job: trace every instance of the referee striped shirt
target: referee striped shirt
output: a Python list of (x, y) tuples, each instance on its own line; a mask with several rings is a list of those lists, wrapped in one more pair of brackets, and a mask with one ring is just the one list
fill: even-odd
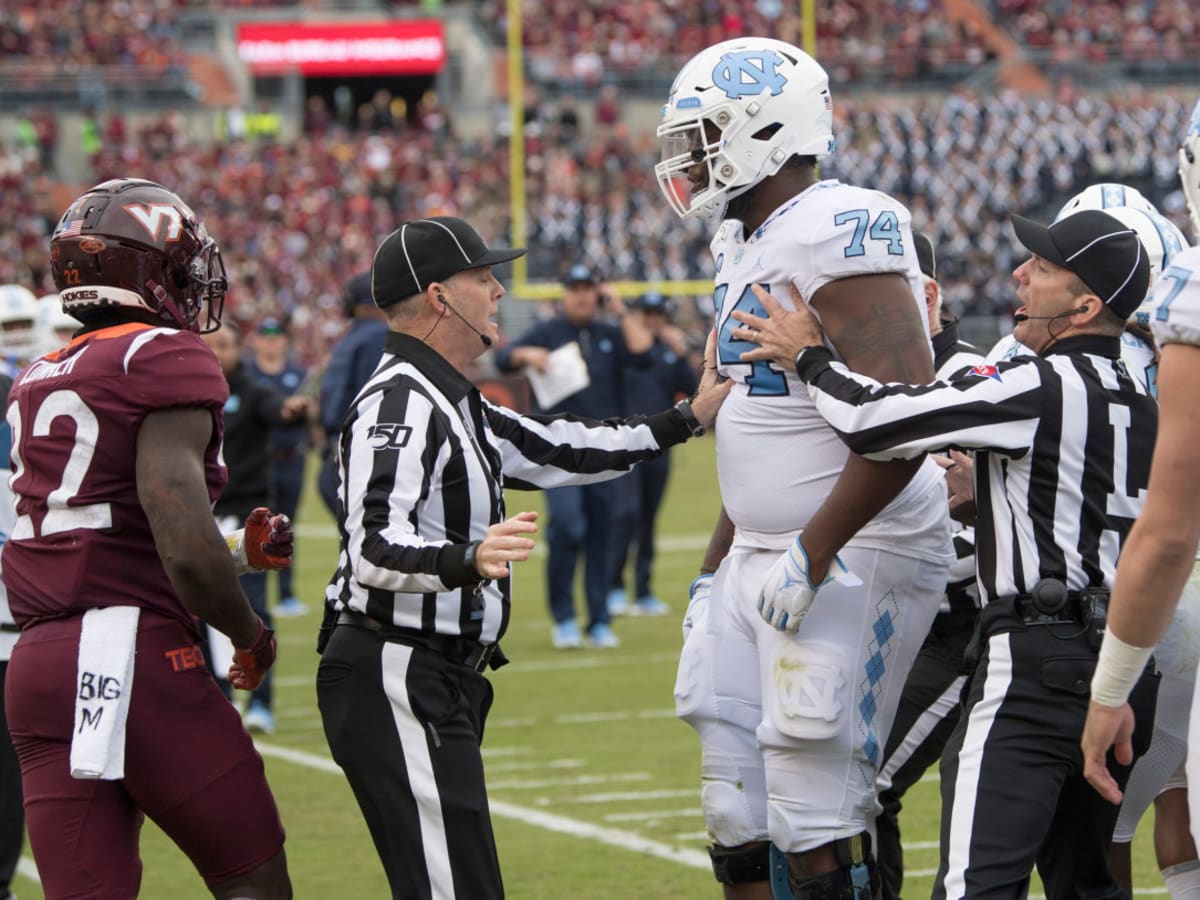
[[(965, 526), (951, 519), (955, 559), (950, 565), (947, 575), (947, 590), (938, 612), (948, 612), (955, 610), (976, 609), (980, 606), (976, 584), (975, 531), (973, 526)], [(961, 371), (984, 363), (985, 359), (973, 344), (960, 340), (958, 319), (942, 320), (942, 328), (932, 339), (936, 380), (946, 380)]]
[(1041, 577), (1057, 577), (1072, 590), (1112, 586), (1118, 552), (1144, 501), (1157, 425), (1157, 406), (1140, 381), (1130, 376), (1119, 356), (1119, 338), (1083, 334), (1055, 342), (1042, 357), (1020, 357), (993, 365), (981, 365), (926, 386), (882, 385), (835, 362), (827, 350), (810, 350), (801, 357), (799, 371), (823, 416), (853, 451), (874, 459), (907, 458), (950, 447), (976, 450), (975, 485), (978, 579), (982, 602), (1028, 592)]
[(339, 563), (325, 594), (335, 611), (354, 610), (385, 624), (491, 643), (502, 637), (509, 619), (511, 578), (482, 582), (463, 562), (469, 543), (485, 539), (488, 527), (505, 519), (503, 488), (540, 489), (608, 480), (691, 436), (683, 415), (673, 409), (647, 417), (599, 421), (570, 416), (525, 416), (488, 402), (460, 372), (421, 340), (390, 331), (380, 365), (356, 398), (345, 419), (338, 452), (338, 493)]

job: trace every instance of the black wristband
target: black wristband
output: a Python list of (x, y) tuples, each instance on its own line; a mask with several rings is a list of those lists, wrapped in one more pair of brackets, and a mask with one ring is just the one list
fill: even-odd
[(795, 370), (802, 381), (808, 382), (821, 369), (827, 366), (834, 358), (832, 352), (823, 345), (813, 345), (799, 349), (794, 360)]
[(674, 407), (683, 417), (687, 427), (693, 437), (700, 437), (706, 433), (706, 429), (698, 420), (692, 408), (690, 399), (682, 399)]
[(476, 562), (476, 557), (478, 549), (481, 543), (480, 541), (475, 541), (468, 544), (463, 560), (464, 567), (468, 572), (468, 574), (473, 574), (478, 577), (483, 578), (477, 567)]

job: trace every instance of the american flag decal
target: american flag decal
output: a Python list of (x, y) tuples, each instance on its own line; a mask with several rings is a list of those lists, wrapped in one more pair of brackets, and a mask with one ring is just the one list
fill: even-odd
[(62, 237), (76, 236), (80, 234), (83, 223), (83, 219), (76, 219), (69, 222), (66, 226), (60, 233), (61, 238)]
[(832, 104), (831, 97), (827, 92), (824, 96), (824, 107), (826, 111), (832, 111)]

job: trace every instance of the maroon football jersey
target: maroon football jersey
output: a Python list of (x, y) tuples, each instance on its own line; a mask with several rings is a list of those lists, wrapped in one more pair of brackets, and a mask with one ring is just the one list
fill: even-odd
[(154, 609), (193, 624), (172, 587), (159, 558), (150, 526), (138, 499), (135, 470), (139, 427), (146, 414), (166, 408), (195, 406), (210, 409), (214, 427), (204, 460), (210, 500), (215, 501), (227, 479), (221, 458), (222, 409), (228, 393), (226, 380), (211, 350), (193, 333), (132, 323), (93, 332), (74, 339), (69, 346), (30, 364), (18, 377), (11, 390), (7, 418), (12, 430), (12, 463), (17, 519), (0, 561), (13, 615), (18, 625), (76, 614), (94, 607), (129, 605)]

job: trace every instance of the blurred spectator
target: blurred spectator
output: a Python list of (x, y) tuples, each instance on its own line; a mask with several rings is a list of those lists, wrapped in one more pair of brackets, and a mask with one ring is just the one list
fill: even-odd
[(330, 512), (336, 517), (336, 464), (337, 449), (344, 418), (353, 400), (374, 371), (381, 358), (388, 329), (384, 312), (374, 303), (371, 284), (371, 272), (367, 271), (356, 276), (347, 284), (343, 301), (345, 315), (351, 319), (350, 328), (332, 349), (321, 383), (319, 417), (325, 440), (322, 465), (318, 477), (318, 490)]
[[(255, 329), (252, 341), (253, 354), (247, 361), (249, 373), (286, 398), (300, 393), (307, 376), (307, 369), (293, 358), (289, 351), (288, 323), (273, 316), (261, 320)], [(271, 497), (269, 505), (273, 512), (285, 514), (295, 522), (302, 493), (304, 472), (308, 446), (308, 430), (306, 422), (273, 428), (270, 435), (271, 469)], [(278, 570), (278, 599), (274, 611), (276, 616), (285, 617), (304, 615), (308, 609), (293, 591), (293, 573), (295, 558), (294, 553), (292, 565)]]
[[(287, 397), (252, 376), (242, 354), (240, 335), (235, 325), (225, 323), (217, 330), (204, 335), (204, 339), (219, 360), (229, 386), (229, 395), (224, 408), (223, 456), (229, 480), (214, 506), (214, 513), (223, 534), (240, 528), (254, 508), (269, 506), (271, 486), (271, 431), (302, 419), (307, 411), (307, 400), (300, 397)], [(272, 679), (270, 672), (252, 693), (243, 718), (248, 730), (274, 733), (275, 725), (272, 709)], [(269, 629), (273, 625), (266, 598), (266, 571), (253, 571), (238, 578), (252, 606)], [(228, 696), (228, 682), (218, 678)]]
[[(624, 614), (659, 615), (669, 612), (668, 606), (653, 593), (652, 584), (657, 516), (669, 476), (671, 454), (669, 450), (657, 458), (647, 461), (614, 482), (615, 493), (611, 531), (614, 536), (611, 569), (611, 588), (606, 598), (610, 615)], [(687, 337), (670, 323), (671, 303), (660, 293), (646, 293), (633, 302), (629, 315), (638, 317), (654, 339), (648, 353), (650, 364), (644, 368), (630, 366), (624, 371), (625, 415), (649, 414), (672, 405), (681, 397), (691, 397), (698, 385), (695, 369), (688, 362)], [(635, 548), (632, 605), (628, 603), (624, 571), (630, 545)]]
[[(643, 323), (626, 314), (620, 299), (606, 296), (593, 269), (578, 263), (565, 277), (560, 316), (537, 323), (513, 342), (496, 350), (495, 363), (501, 372), (512, 372), (525, 367), (546, 375), (550, 368), (552, 352), (573, 345), (586, 369), (586, 385), (553, 404), (538, 404), (537, 411), (544, 414), (570, 413), (593, 419), (625, 416), (624, 374), (629, 365), (648, 366), (651, 337)], [(579, 647), (583, 640), (576, 618), (574, 595), (575, 572), (579, 556), (583, 556), (588, 643), (601, 648), (619, 647), (619, 640), (612, 630), (606, 601), (611, 581), (611, 521), (614, 493), (612, 481), (584, 485), (555, 488), (545, 491), (548, 520), (546, 531), (548, 600), (553, 621), (552, 644), (559, 649)], [(602, 320), (605, 305), (621, 320), (618, 326)]]

